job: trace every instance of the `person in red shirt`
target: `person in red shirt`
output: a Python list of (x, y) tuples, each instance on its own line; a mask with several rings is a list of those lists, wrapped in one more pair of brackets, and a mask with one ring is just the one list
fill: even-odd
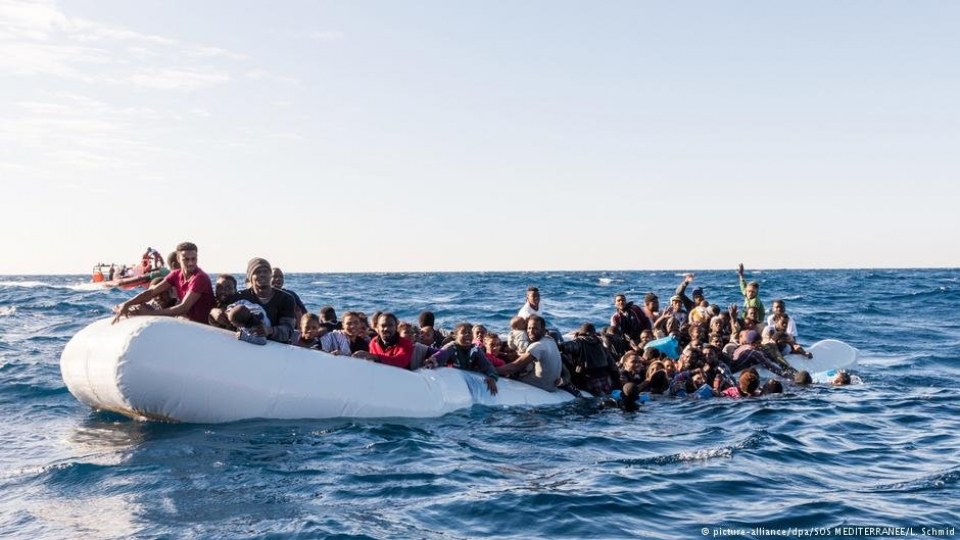
[(358, 351), (353, 354), (354, 357), (394, 366), (405, 369), (409, 369), (414, 347), (411, 341), (400, 336), (397, 331), (398, 319), (392, 312), (380, 313), (375, 323), (376, 336), (370, 340), (368, 351)]
[[(143, 314), (159, 316), (185, 317), (195, 322), (206, 324), (211, 310), (215, 305), (215, 300), (212, 283), (209, 277), (198, 265), (197, 246), (191, 242), (183, 242), (177, 246), (176, 251), (180, 268), (169, 273), (163, 280), (125, 302), (115, 307), (116, 315), (113, 320), (114, 324), (122, 317)], [(149, 301), (157, 296), (168, 292), (171, 288), (175, 289), (180, 302), (172, 307), (163, 309), (151, 310), (131, 309)]]

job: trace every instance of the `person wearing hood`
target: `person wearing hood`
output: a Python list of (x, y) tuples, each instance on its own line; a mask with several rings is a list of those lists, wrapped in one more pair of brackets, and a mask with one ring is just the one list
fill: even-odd
[(254, 258), (249, 261), (246, 275), (249, 286), (238, 294), (239, 299), (247, 300), (262, 306), (271, 325), (259, 325), (249, 330), (251, 334), (262, 336), (269, 340), (284, 343), (291, 343), (296, 325), (294, 298), (287, 292), (272, 287), (272, 267), (266, 259), (260, 258)]

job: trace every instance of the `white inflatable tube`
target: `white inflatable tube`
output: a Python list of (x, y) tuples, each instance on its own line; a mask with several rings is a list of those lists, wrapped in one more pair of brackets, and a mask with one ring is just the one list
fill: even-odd
[(68, 389), (78, 400), (96, 409), (111, 411), (139, 419), (196, 423), (216, 423), (252, 419), (436, 417), (477, 404), (494, 406), (541, 405), (559, 404), (576, 398), (561, 390), (551, 393), (517, 381), (502, 379), (498, 382), (499, 393), (492, 397), (480, 375), (450, 368), (412, 372), (387, 365), (271, 342), (263, 347), (238, 341), (232, 332), (166, 317), (134, 317), (111, 324), (110, 318), (94, 322), (74, 336), (61, 354), (61, 372)]

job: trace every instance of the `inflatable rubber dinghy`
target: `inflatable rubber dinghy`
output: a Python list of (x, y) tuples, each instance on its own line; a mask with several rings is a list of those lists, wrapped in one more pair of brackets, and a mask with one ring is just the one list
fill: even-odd
[(496, 397), (489, 394), (482, 375), (451, 368), (411, 371), (359, 359), (271, 342), (263, 347), (239, 341), (232, 332), (174, 318), (142, 316), (123, 319), (113, 326), (110, 318), (94, 322), (72, 337), (61, 355), (61, 372), (68, 389), (79, 401), (99, 410), (111, 411), (137, 419), (197, 423), (218, 423), (258, 418), (281, 419), (436, 417), (477, 404), (492, 406), (553, 405), (576, 399), (566, 391), (549, 392), (514, 380), (500, 379)]

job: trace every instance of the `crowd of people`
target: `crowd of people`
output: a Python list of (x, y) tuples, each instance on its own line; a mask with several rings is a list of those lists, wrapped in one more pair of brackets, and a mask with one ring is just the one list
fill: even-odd
[[(811, 357), (798, 343), (796, 322), (787, 314), (784, 300), (773, 300), (769, 316), (759, 295), (759, 283), (746, 280), (743, 264), (737, 270), (744, 306), (731, 305), (725, 310), (707, 300), (700, 286), (685, 294), (695, 275), (687, 274), (662, 310), (656, 293), (644, 296), (642, 308), (617, 293), (609, 325), (599, 330), (588, 322), (566, 339), (549, 328), (541, 310), (540, 289), (528, 286), (525, 302), (511, 322), (505, 338), (481, 325), (462, 322), (449, 331), (438, 328), (432, 311), (421, 312), (416, 323), (401, 321), (391, 311), (376, 312), (370, 317), (359, 311), (345, 311), (339, 319), (332, 305), (311, 314), (295, 292), (285, 288), (284, 272), (259, 256), (249, 261), (242, 290), (234, 276), (222, 273), (213, 281), (198, 265), (197, 245), (185, 241), (167, 258), (172, 272), (155, 280), (148, 289), (117, 306), (114, 322), (129, 315), (173, 316), (234, 331), (238, 339), (258, 346), (273, 341), (412, 370), (451, 367), (482, 373), (489, 391), (496, 395), (499, 378), (510, 377), (548, 391), (588, 392), (596, 396), (607, 396), (624, 409), (635, 409), (642, 393), (740, 398), (783, 392), (782, 379), (798, 385), (811, 384), (810, 373), (795, 370), (784, 356), (791, 353)], [(776, 375), (761, 385), (759, 367)], [(841, 371), (833, 383), (849, 384), (850, 376)]]

